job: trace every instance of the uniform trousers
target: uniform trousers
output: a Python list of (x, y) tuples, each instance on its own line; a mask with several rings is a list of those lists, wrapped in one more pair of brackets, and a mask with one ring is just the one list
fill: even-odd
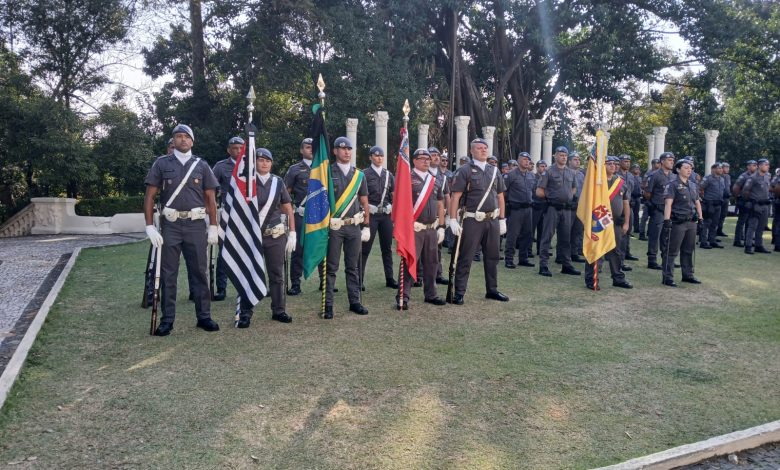
[[(284, 290), (284, 267), (285, 249), (287, 240), (287, 236), (285, 235), (274, 238), (270, 236), (263, 235), (263, 253), (266, 266), (268, 293), (271, 298), (271, 311), (273, 315), (284, 313), (286, 309), (286, 294)], [(240, 318), (251, 318), (253, 313), (253, 306), (247, 299), (239, 298)]]
[[(432, 299), (437, 297), (436, 278), (439, 265), (438, 247), (436, 229), (432, 228), (415, 232), (416, 255), (419, 262), (417, 268), (417, 280), (423, 280), (424, 299)], [(408, 304), (413, 281), (409, 272), (408, 267), (405, 266), (403, 293), (404, 304)], [(396, 293), (396, 303), (400, 297)]]
[(179, 219), (173, 223), (162, 218), (161, 223), (161, 229), (164, 242), (162, 246), (161, 259), (161, 303), (162, 317), (161, 322), (174, 322), (176, 311), (177, 281), (181, 255), (183, 255), (190, 278), (190, 289), (193, 295), (197, 320), (210, 318), (210, 294), (208, 282), (207, 239), (206, 224), (204, 220)]
[(774, 208), (773, 220), (772, 227), (772, 239), (775, 249), (780, 250), (780, 203), (775, 203)]
[(647, 230), (648, 246), (647, 255), (648, 259), (648, 263), (657, 263), (657, 257), (659, 249), (659, 242), (661, 231), (663, 224), (663, 210), (659, 210), (656, 206), (651, 204), (649, 211), (650, 211)]
[(702, 203), (703, 215), (704, 220), (700, 237), (700, 241), (702, 245), (713, 245), (717, 243), (716, 239), (718, 231), (718, 226), (721, 219), (721, 207), (722, 203), (719, 201), (705, 201)]
[(517, 208), (512, 209), (507, 218), (507, 228), (505, 248), (505, 263), (514, 263), (515, 247), (517, 246), (519, 253), (519, 261), (527, 261), (531, 247), (533, 234), (533, 210), (531, 207)]
[(538, 255), (540, 251), (541, 242), (543, 230), (543, 225), (544, 215), (547, 209), (547, 202), (533, 202), (532, 205), (533, 210), (532, 229), (532, 235), (535, 235), (537, 245), (536, 254)]
[(662, 252), (663, 264), (663, 281), (674, 281), (674, 268), (676, 257), (680, 255), (680, 262), (683, 278), (690, 278), (694, 277), (693, 253), (694, 253), (696, 242), (697, 222), (688, 221), (681, 223), (674, 223), (669, 234), (668, 245), (668, 251)]
[(746, 236), (747, 222), (748, 217), (750, 212), (745, 206), (745, 201), (739, 197), (737, 200), (736, 207), (738, 212), (738, 216), (736, 224), (734, 239), (734, 243), (740, 243), (744, 241)]
[(752, 210), (749, 211), (745, 240), (745, 248), (759, 247), (763, 247), (763, 233), (768, 221), (769, 211), (769, 204), (759, 205), (754, 202)]
[(551, 252), (551, 246), (553, 235), (557, 234), (556, 259), (559, 259), (564, 267), (572, 267), (570, 254), (571, 254), (570, 236), (571, 232), (573, 212), (567, 208), (559, 209), (551, 205), (548, 205), (544, 218), (540, 250), (540, 267), (548, 267), (549, 259)]
[(343, 248), (344, 266), (348, 298), (350, 304), (360, 303), (361, 297), (359, 274), (360, 253), (362, 244), (361, 239), (361, 227), (356, 225), (346, 225), (337, 230), (330, 230), (329, 234), (327, 259), (326, 294), (325, 307), (333, 307), (333, 290), (335, 286), (336, 274), (339, 268), (340, 260)]
[(632, 220), (631, 222), (633, 231), (636, 232), (639, 230), (640, 219), (640, 215), (641, 197), (632, 197), (630, 205), (631, 209)]
[[(216, 268), (216, 287), (217, 291), (225, 290), (227, 286), (228, 277), (226, 265), (224, 261), (222, 256), (219, 256), (217, 261)], [(221, 237), (218, 243), (219, 249), (218, 253), (222, 254), (223, 241)]]
[(651, 214), (654, 210), (652, 204), (646, 202), (642, 204), (642, 213), (640, 218), (639, 227), (639, 232), (640, 236), (645, 236), (647, 232), (646, 227)]
[[(620, 224), (615, 221), (616, 241), (616, 246), (618, 246), (620, 250), (621, 260), (624, 261), (626, 256), (631, 255), (630, 248), (630, 235), (633, 231), (634, 225), (632, 218), (632, 214), (630, 213), (626, 215), (629, 217), (629, 228), (627, 234), (623, 235), (622, 232), (622, 220)], [(617, 243), (619, 239), (621, 241), (618, 243)], [(618, 235), (617, 232), (621, 232)]]
[(362, 270), (365, 274), (365, 267), (368, 259), (375, 239), (378, 233), (385, 277), (386, 280), (394, 279), (393, 268), (392, 246), (393, 234), (393, 223), (390, 214), (373, 214), (370, 218), (370, 237), (368, 241), (362, 243)]
[[(570, 241), (570, 251), (571, 257), (579, 256), (582, 255), (584, 228), (582, 223), (576, 215), (576, 207), (570, 210), (572, 219)], [(557, 252), (555, 256), (559, 256)]]
[(296, 229), (299, 234), (297, 238), (295, 251), (292, 254), (290, 261), (290, 282), (291, 288), (300, 288), (301, 278), (303, 275), (303, 248), (302, 241), (303, 237), (301, 236), (305, 231), (305, 226), (303, 217), (297, 214), (297, 211), (294, 216)]
[(717, 229), (716, 235), (719, 233), (724, 233), (723, 230), (724, 223), (728, 213), (730, 201), (729, 198), (724, 198), (721, 204), (720, 218)]
[(586, 263), (585, 274), (585, 280), (586, 286), (593, 286), (594, 282), (594, 269), (596, 265), (600, 268), (605, 258), (609, 264), (611, 275), (613, 282), (621, 282), (625, 281), (625, 274), (622, 270), (623, 254), (619, 248), (622, 240), (629, 237), (623, 234), (621, 225), (613, 224), (615, 234), (616, 248), (606, 253), (603, 257), (598, 259), (596, 264)]
[(497, 267), (499, 259), (500, 229), (498, 219), (478, 221), (471, 217), (463, 220), (459, 255), (457, 261), (454, 286), (455, 294), (464, 295), (467, 287), (470, 270), (474, 255), (479, 247), (482, 249), (486, 291), (487, 293), (497, 292)]

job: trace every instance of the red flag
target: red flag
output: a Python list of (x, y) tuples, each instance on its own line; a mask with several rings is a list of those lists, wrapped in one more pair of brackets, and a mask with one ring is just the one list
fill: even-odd
[(414, 230), (413, 206), (411, 184), (411, 167), (409, 157), (409, 142), (406, 128), (401, 129), (401, 143), (398, 155), (395, 177), (395, 185), (392, 204), (393, 236), (396, 241), (398, 255), (404, 259), (405, 266), (413, 279), (417, 279), (417, 269), (416, 248)]

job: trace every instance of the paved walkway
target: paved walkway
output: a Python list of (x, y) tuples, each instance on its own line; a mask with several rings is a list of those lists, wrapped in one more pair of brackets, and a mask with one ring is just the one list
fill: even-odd
[(736, 453), (737, 461), (735, 462), (729, 460), (727, 456), (721, 456), (712, 458), (692, 465), (681, 467), (677, 470), (776, 470), (780, 469), (780, 443), (771, 443), (757, 448)]
[(26, 331), (75, 248), (122, 244), (146, 238), (144, 233), (136, 234), (106, 235), (68, 235), (34, 236), (11, 238), (0, 238), (0, 373), (2, 373)]

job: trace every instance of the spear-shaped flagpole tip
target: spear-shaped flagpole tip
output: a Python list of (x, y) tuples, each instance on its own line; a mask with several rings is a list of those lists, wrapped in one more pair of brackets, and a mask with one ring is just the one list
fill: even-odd
[(256, 99), (256, 95), (252, 84), (248, 93), (246, 97), (248, 101), (247, 110), (249, 114), (249, 122), (252, 122), (253, 118), (253, 112), (255, 109), (254, 104), (253, 104)]
[(408, 124), (409, 119), (408, 115), (411, 110), (408, 99), (406, 99), (404, 104), (402, 110), (404, 114), (403, 120), (404, 122), (404, 128), (406, 128)]
[(324, 102), (326, 95), (324, 91), (325, 87), (325, 83), (321, 74), (321, 72), (318, 77), (317, 83), (317, 87), (319, 91), (318, 96), (320, 100), (322, 106), (324, 106)]

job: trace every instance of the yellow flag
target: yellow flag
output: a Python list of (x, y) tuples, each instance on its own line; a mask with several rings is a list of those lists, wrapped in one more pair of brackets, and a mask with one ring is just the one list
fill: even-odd
[(577, 216), (584, 226), (583, 247), (583, 254), (589, 263), (594, 263), (606, 253), (615, 248), (614, 220), (611, 210), (609, 190), (605, 167), (607, 152), (607, 137), (601, 129), (596, 132), (595, 158), (592, 154), (589, 162), (577, 210)]

